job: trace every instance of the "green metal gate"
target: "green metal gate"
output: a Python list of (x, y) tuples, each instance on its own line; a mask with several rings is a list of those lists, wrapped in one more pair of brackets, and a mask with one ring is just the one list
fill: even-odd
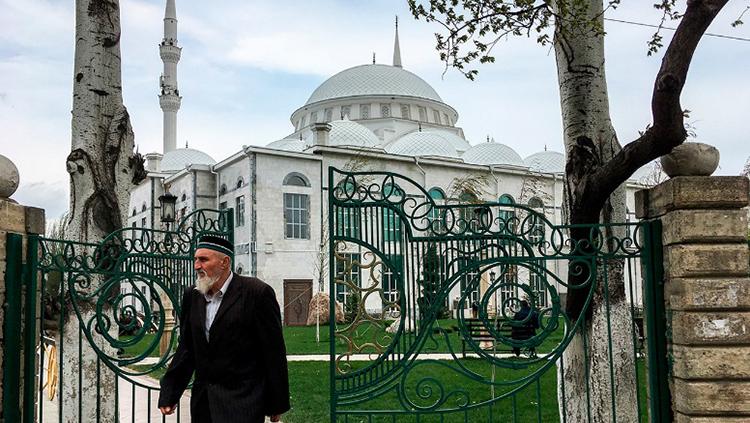
[[(552, 224), (543, 211), (507, 202), (475, 203), (434, 200), (424, 188), (408, 178), (388, 172), (347, 172), (329, 168), (329, 243), (330, 321), (334, 322), (341, 306), (344, 317), (330, 327), (331, 422), (413, 422), (600, 421), (596, 407), (607, 408), (613, 422), (623, 415), (622, 398), (631, 398), (637, 421), (665, 421), (669, 401), (665, 386), (665, 359), (663, 317), (663, 292), (654, 279), (661, 267), (658, 223), (625, 223), (612, 225), (570, 226)], [(600, 340), (580, 335), (594, 304), (603, 318), (594, 336), (603, 338), (607, 351), (595, 350)], [(576, 342), (583, 342), (580, 370), (566, 366), (562, 355)], [(563, 302), (574, 300), (582, 304), (578, 315), (567, 313)], [(590, 366), (592, 354), (608, 357), (605, 365)], [(624, 326), (610, 322), (618, 311), (624, 314)], [(570, 381), (576, 373), (587, 379), (574, 388)], [(623, 274), (624, 285), (611, 283), (619, 271)], [(573, 240), (570, 233), (585, 234)], [(632, 381), (628, 384), (619, 383), (620, 378)]]
[[(99, 243), (91, 244), (29, 236), (26, 274), (39, 276), (26, 278), (28, 292), (39, 292), (41, 307), (37, 310), (32, 301), (26, 309), (26, 328), (35, 328), (26, 332), (24, 341), (27, 351), (36, 350), (37, 354), (25, 354), (24, 382), (26, 390), (21, 408), (24, 422), (58, 422), (90, 421), (121, 422), (162, 421), (161, 417), (155, 417), (158, 386), (148, 375), (158, 379), (170, 361), (179, 331), (178, 315), (183, 291), (194, 283), (193, 255), (198, 238), (205, 234), (217, 235), (233, 241), (233, 222), (232, 209), (224, 210), (198, 210), (182, 218), (173, 231), (139, 228), (125, 228), (112, 233)], [(161, 342), (167, 347), (160, 353)]]

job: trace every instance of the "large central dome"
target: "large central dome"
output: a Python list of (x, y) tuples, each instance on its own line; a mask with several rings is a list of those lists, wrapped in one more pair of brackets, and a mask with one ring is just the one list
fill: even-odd
[(384, 95), (413, 97), (431, 100), (443, 103), (442, 99), (430, 85), (418, 76), (399, 67), (377, 64), (368, 64), (349, 68), (334, 75), (320, 85), (312, 94), (305, 105), (341, 97)]

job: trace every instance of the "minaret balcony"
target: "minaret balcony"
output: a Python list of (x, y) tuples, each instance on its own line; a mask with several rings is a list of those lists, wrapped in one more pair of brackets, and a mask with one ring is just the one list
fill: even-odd
[(165, 94), (159, 96), (159, 100), (161, 109), (165, 112), (176, 112), (179, 110), (181, 103), (181, 97), (173, 94)]
[(161, 59), (165, 62), (172, 63), (178, 63), (180, 59), (181, 55), (181, 48), (176, 46), (162, 43), (159, 47)]

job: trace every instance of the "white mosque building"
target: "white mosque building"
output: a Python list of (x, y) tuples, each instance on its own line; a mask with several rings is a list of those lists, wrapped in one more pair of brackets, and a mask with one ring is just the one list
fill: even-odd
[[(235, 273), (259, 277), (275, 289), (286, 324), (304, 323), (308, 301), (313, 292), (327, 291), (327, 279), (319, 287), (318, 257), (328, 224), (326, 208), (328, 167), (343, 169), (354, 161), (366, 161), (367, 169), (393, 172), (416, 181), (435, 199), (446, 199), (453, 181), (469, 174), (485, 175), (489, 181), (484, 200), (526, 204), (537, 208), (554, 224), (562, 223), (561, 208), (563, 193), (564, 154), (553, 151), (541, 151), (523, 159), (511, 146), (490, 140), (466, 140), (462, 129), (458, 126), (459, 112), (444, 101), (428, 83), (402, 66), (397, 25), (392, 65), (371, 63), (345, 69), (327, 79), (291, 115), (292, 133), (278, 140), (271, 140), (264, 146), (244, 146), (231, 156), (216, 160), (208, 153), (189, 148), (176, 148), (176, 117), (180, 104), (176, 73), (181, 50), (177, 43), (177, 25), (175, 0), (167, 0), (164, 38), (159, 48), (164, 65), (159, 98), (164, 115), (164, 151), (146, 155), (148, 178), (132, 192), (128, 225), (133, 227), (160, 228), (158, 197), (167, 190), (177, 196), (177, 218), (200, 208), (234, 208)], [(627, 185), (627, 210), (634, 210), (633, 192), (643, 186), (630, 180)], [(346, 302), (346, 292), (338, 292), (338, 299)], [(376, 309), (379, 305), (368, 303), (366, 307)], [(529, 189), (529, 179), (534, 180), (533, 189)]]

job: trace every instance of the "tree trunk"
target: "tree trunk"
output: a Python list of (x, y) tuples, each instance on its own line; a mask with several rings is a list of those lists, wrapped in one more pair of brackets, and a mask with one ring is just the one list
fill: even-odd
[[(68, 239), (81, 242), (100, 243), (106, 235), (121, 227), (127, 212), (130, 189), (145, 176), (140, 155), (133, 153), (134, 137), (127, 111), (123, 105), (122, 98), (120, 52), (120, 21), (118, 0), (76, 0), (76, 27), (72, 124), (72, 148), (67, 160), (67, 169), (70, 174), (70, 209), (65, 229)], [(118, 417), (115, 409), (116, 377), (102, 362), (97, 372), (97, 356), (86, 339), (82, 339), (82, 352), (78, 353), (79, 328), (95, 316), (93, 305), (97, 298), (87, 300), (71, 297), (70, 292), (66, 299), (77, 302), (82, 315), (78, 317), (69, 304), (61, 341), (65, 354), (60, 357), (62, 406), (63, 422), (91, 421), (114, 422)], [(92, 275), (89, 286), (78, 280), (70, 280), (66, 289), (85, 294), (109, 295), (97, 291), (105, 279)], [(113, 358), (115, 351), (94, 332), (99, 350)], [(109, 329), (110, 334), (117, 338), (117, 327), (114, 323)], [(115, 309), (104, 310), (113, 323)]]
[[(622, 262), (599, 263), (594, 295), (588, 309), (583, 311), (585, 297), (582, 292), (569, 292), (566, 307), (568, 313), (572, 318), (583, 317), (584, 324), (564, 353), (558, 374), (562, 382), (558, 384), (558, 393), (567, 421), (609, 422), (615, 412), (619, 421), (638, 421), (635, 380), (630, 309), (625, 294)], [(626, 217), (624, 187), (617, 188), (601, 208), (587, 201), (583, 194), (596, 182), (590, 177), (621, 150), (610, 116), (604, 64), (604, 34), (581, 23), (582, 16), (557, 20), (554, 43), (556, 54), (566, 154), (566, 201), (571, 224), (583, 224), (624, 222)], [(602, 0), (589, 0), (585, 20), (594, 19), (602, 24)], [(587, 239), (588, 231), (577, 232), (573, 230), (570, 238)], [(622, 232), (605, 234), (620, 238), (626, 235)]]

